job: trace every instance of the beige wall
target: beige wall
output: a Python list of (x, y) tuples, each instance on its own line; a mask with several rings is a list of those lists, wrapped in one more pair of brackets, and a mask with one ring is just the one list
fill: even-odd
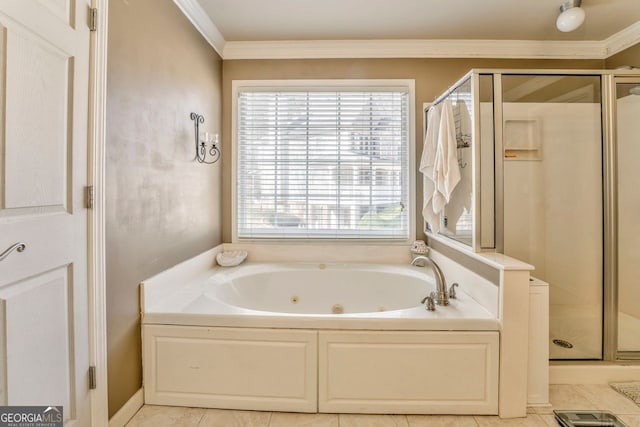
[[(416, 150), (421, 154), (422, 146), (422, 103), (431, 101), (472, 68), (530, 68), (601, 69), (604, 65), (602, 60), (513, 60), (491, 59), (328, 59), (324, 60), (229, 60), (223, 62), (223, 126), (222, 139), (224, 152), (229, 153), (231, 145), (231, 80), (256, 79), (369, 79), (379, 78), (416, 79)], [(230, 242), (232, 233), (231, 226), (231, 155), (225, 155), (223, 161), (223, 241)], [(417, 179), (417, 210), (421, 210), (422, 179)], [(416, 227), (421, 238), (422, 219), (417, 214)]]
[(204, 114), (206, 130), (220, 132), (222, 61), (183, 15), (171, 0), (111, 0), (109, 7), (107, 126), (107, 302), (109, 415), (113, 415), (141, 386), (141, 348), (138, 285), (140, 281), (216, 245), (221, 241), (220, 201), (221, 164), (203, 165), (194, 161), (193, 123), (188, 116), (193, 111)]
[(640, 43), (637, 44), (623, 51), (606, 59), (605, 64), (605, 69), (614, 69), (620, 66), (627, 65), (635, 67), (640, 68)]

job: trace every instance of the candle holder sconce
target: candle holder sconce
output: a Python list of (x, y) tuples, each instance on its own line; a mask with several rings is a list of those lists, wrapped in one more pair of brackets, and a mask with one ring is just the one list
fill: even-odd
[(199, 163), (212, 164), (219, 160), (221, 153), (217, 146), (219, 142), (218, 134), (212, 134), (206, 131), (201, 137), (199, 125), (205, 122), (203, 115), (192, 112), (189, 117), (194, 121), (195, 139), (195, 143), (196, 153), (195, 158)]

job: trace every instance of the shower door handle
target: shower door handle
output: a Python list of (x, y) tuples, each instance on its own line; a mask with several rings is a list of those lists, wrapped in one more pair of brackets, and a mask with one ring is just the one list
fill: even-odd
[(2, 261), (6, 258), (15, 250), (18, 252), (23, 252), (26, 248), (26, 244), (22, 243), (15, 243), (0, 254), (0, 261)]

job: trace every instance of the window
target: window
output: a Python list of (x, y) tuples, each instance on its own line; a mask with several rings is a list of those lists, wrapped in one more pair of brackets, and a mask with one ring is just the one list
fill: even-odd
[(410, 158), (413, 81), (402, 81), (405, 86), (398, 86), (398, 80), (386, 85), (377, 81), (371, 86), (350, 86), (344, 81), (337, 86), (327, 87), (325, 82), (305, 82), (304, 88), (287, 86), (272, 82), (267, 86), (256, 86), (257, 82), (234, 82), (235, 112), (235, 232), (238, 239), (282, 238), (323, 239), (387, 239), (408, 240), (411, 230), (412, 218)]

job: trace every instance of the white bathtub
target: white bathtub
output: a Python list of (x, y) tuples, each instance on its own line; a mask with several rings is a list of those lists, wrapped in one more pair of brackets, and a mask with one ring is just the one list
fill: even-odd
[(463, 290), (471, 283), (460, 283), (458, 297), (447, 306), (428, 312), (419, 301), (436, 288), (430, 268), (394, 265), (309, 263), (249, 263), (235, 268), (216, 268), (202, 271), (187, 281), (181, 281), (179, 274), (172, 274), (143, 283), (143, 353), (145, 403), (275, 411), (450, 414), (498, 414), (499, 321)]
[[(499, 322), (487, 310), (464, 292), (466, 284), (460, 284), (457, 298), (446, 307), (438, 306), (435, 312), (427, 311), (419, 302), (436, 287), (430, 268), (393, 265), (302, 263), (249, 263), (238, 267), (212, 269), (185, 283), (175, 283), (147, 300), (144, 309), (144, 323), (214, 326), (241, 326), (334, 329), (481, 330), (498, 330)], [(343, 314), (334, 314), (333, 309), (338, 305), (343, 308)]]
[(335, 314), (337, 306), (341, 307), (342, 314), (382, 312), (415, 308), (433, 285), (423, 271), (416, 272), (403, 268), (387, 266), (335, 264), (316, 264), (264, 264), (243, 266), (229, 271), (223, 270), (214, 275), (209, 282), (212, 286), (211, 290), (204, 292), (207, 296), (233, 306), (260, 311), (316, 315), (321, 314)]

